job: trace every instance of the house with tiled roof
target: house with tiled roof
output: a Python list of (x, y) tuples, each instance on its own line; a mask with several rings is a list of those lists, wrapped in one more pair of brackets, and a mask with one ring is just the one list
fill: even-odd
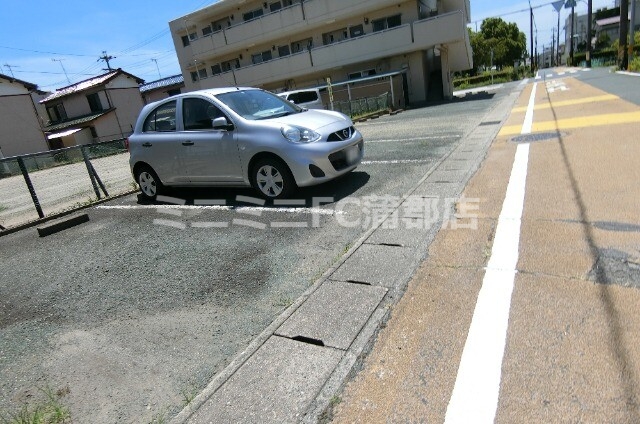
[(146, 104), (161, 100), (170, 96), (182, 93), (185, 86), (184, 77), (180, 74), (179, 74), (140, 85), (140, 91)]
[(139, 87), (145, 81), (120, 69), (116, 69), (100, 75), (57, 90), (40, 101), (46, 108), (48, 121), (44, 127), (51, 148), (67, 147), (72, 145), (87, 144), (124, 138), (131, 134), (138, 115), (144, 104)]
[(40, 107), (39, 102), (47, 93), (38, 89), (37, 85), (2, 74), (0, 74), (0, 158), (13, 156), (49, 150), (46, 137), (42, 129), (42, 122), (45, 116), (44, 109)]

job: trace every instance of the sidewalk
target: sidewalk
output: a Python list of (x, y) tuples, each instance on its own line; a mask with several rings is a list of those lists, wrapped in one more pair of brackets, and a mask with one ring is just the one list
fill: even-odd
[[(605, 422), (628, 423), (640, 422), (640, 257), (640, 221), (638, 213), (640, 194), (640, 142), (640, 108), (571, 78), (536, 83), (532, 121), (527, 112), (533, 84), (528, 85), (490, 149), (484, 164), (465, 189), (464, 197), (480, 199), (480, 217), (477, 230), (441, 230), (432, 244), (427, 258), (414, 276), (358, 374), (334, 403), (333, 422)], [(505, 216), (507, 184), (523, 167), (511, 170), (520, 144), (512, 140), (527, 142), (526, 183), (522, 188), (524, 202), (521, 217)], [(496, 270), (490, 264), (514, 253), (496, 248), (496, 229), (506, 223), (518, 231), (507, 231), (519, 246), (515, 269)], [(494, 287), (508, 301), (502, 322), (499, 300), (488, 304), (489, 313), (479, 304)], [(510, 288), (486, 276), (493, 272), (512, 273)]]

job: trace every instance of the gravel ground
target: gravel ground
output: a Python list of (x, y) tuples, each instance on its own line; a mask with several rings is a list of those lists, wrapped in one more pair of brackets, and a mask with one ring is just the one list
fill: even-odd
[[(15, 411), (27, 403), (39, 403), (43, 397), (38, 388), (49, 387), (66, 395), (60, 401), (70, 409), (74, 423), (142, 423), (171, 418), (270, 323), (348, 249), (367, 230), (362, 226), (344, 227), (333, 214), (321, 215), (318, 228), (271, 228), (270, 222), (288, 220), (311, 223), (310, 215), (285, 213), (278, 209), (262, 211), (259, 216), (243, 214), (237, 210), (192, 209), (167, 211), (141, 208), (137, 196), (131, 195), (105, 204), (129, 209), (89, 208), (91, 222), (42, 239), (31, 229), (0, 237), (3, 276), (0, 285), (0, 411)], [(301, 190), (299, 195), (309, 202), (311, 197), (400, 196), (408, 192), (427, 170), (477, 124), (499, 98), (479, 95), (468, 101), (434, 106), (358, 124), (366, 139), (366, 163), (344, 178), (322, 186)], [(251, 190), (179, 190), (171, 194), (188, 200), (221, 198), (233, 203), (236, 195), (254, 196)], [(192, 222), (231, 222), (228, 228), (194, 228)], [(264, 230), (233, 224), (238, 217), (266, 224)], [(158, 218), (184, 224), (182, 229), (157, 224)], [(335, 202), (322, 207), (328, 211), (336, 210)]]

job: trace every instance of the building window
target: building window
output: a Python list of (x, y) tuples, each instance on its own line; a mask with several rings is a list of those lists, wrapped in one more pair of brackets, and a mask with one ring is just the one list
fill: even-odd
[(212, 34), (213, 31), (211, 26), (207, 26), (203, 28), (202, 31), (203, 36), (207, 36), (211, 34)]
[(103, 110), (100, 99), (99, 94), (100, 93), (94, 93), (86, 96), (90, 107), (91, 112), (98, 112)]
[(218, 64), (214, 64), (216, 65), (211, 66), (211, 71), (212, 75), (217, 75), (222, 73), (222, 70), (220, 65)]
[(274, 12), (281, 9), (282, 7), (282, 3), (279, 1), (269, 4), (270, 12)]
[(243, 14), (243, 19), (245, 22), (251, 20), (255, 19), (263, 15), (263, 13), (264, 13), (262, 8), (261, 8)]
[(268, 50), (263, 52), (255, 54), (252, 55), (252, 64), (256, 64), (268, 61), (272, 59), (272, 55), (271, 50)]
[(228, 72), (232, 70), (233, 68), (237, 69), (240, 67), (240, 63), (238, 59), (234, 59), (229, 61), (223, 62), (221, 63), (222, 71), (224, 72)]
[(194, 33), (188, 33), (190, 34), (181, 37), (183, 47), (186, 47), (190, 45), (190, 42), (197, 39), (197, 33), (193, 32)]
[(348, 78), (349, 80), (362, 78), (370, 76), (376, 75), (376, 70), (374, 69), (367, 69), (369, 70), (365, 70), (351, 73), (348, 74)]
[(364, 31), (363, 26), (362, 24), (354, 26), (353, 26), (349, 28), (350, 36), (352, 38), (358, 37), (364, 35)]
[(206, 79), (208, 75), (207, 76), (207, 72), (206, 68), (203, 68), (198, 70), (198, 75), (200, 79)]
[(198, 73), (194, 71), (190, 72), (190, 73), (192, 81), (193, 82), (197, 82), (199, 78), (198, 77)]
[(375, 20), (372, 21), (372, 28), (373, 32), (383, 31), (384, 30), (399, 26), (401, 25), (401, 14), (396, 15)]
[(285, 46), (279, 46), (278, 49), (278, 53), (279, 57), (282, 57), (290, 55), (290, 49), (288, 45), (283, 45)]
[(322, 35), (323, 39), (323, 44), (326, 45), (341, 41), (342, 41), (348, 38), (347, 34), (347, 30), (348, 29), (345, 28), (326, 33)]
[(307, 50), (311, 50), (313, 47), (313, 40), (314, 39), (311, 38), (307, 39), (294, 42), (291, 45), (291, 52), (293, 53), (297, 53), (302, 51), (306, 49)]
[(229, 17), (225, 17), (223, 18), (215, 21), (211, 23), (211, 27), (213, 32), (221, 31), (224, 28), (230, 26)]
[(46, 108), (48, 116), (51, 122), (59, 122), (67, 119), (67, 115), (62, 103), (60, 103)]

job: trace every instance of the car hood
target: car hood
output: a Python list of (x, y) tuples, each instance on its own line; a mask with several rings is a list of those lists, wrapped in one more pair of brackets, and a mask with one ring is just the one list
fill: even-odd
[(353, 125), (350, 119), (346, 116), (338, 112), (323, 110), (307, 110), (303, 112), (287, 116), (271, 119), (270, 122), (281, 125), (286, 124), (304, 127), (314, 131), (318, 131), (326, 126), (328, 130), (338, 130)]

